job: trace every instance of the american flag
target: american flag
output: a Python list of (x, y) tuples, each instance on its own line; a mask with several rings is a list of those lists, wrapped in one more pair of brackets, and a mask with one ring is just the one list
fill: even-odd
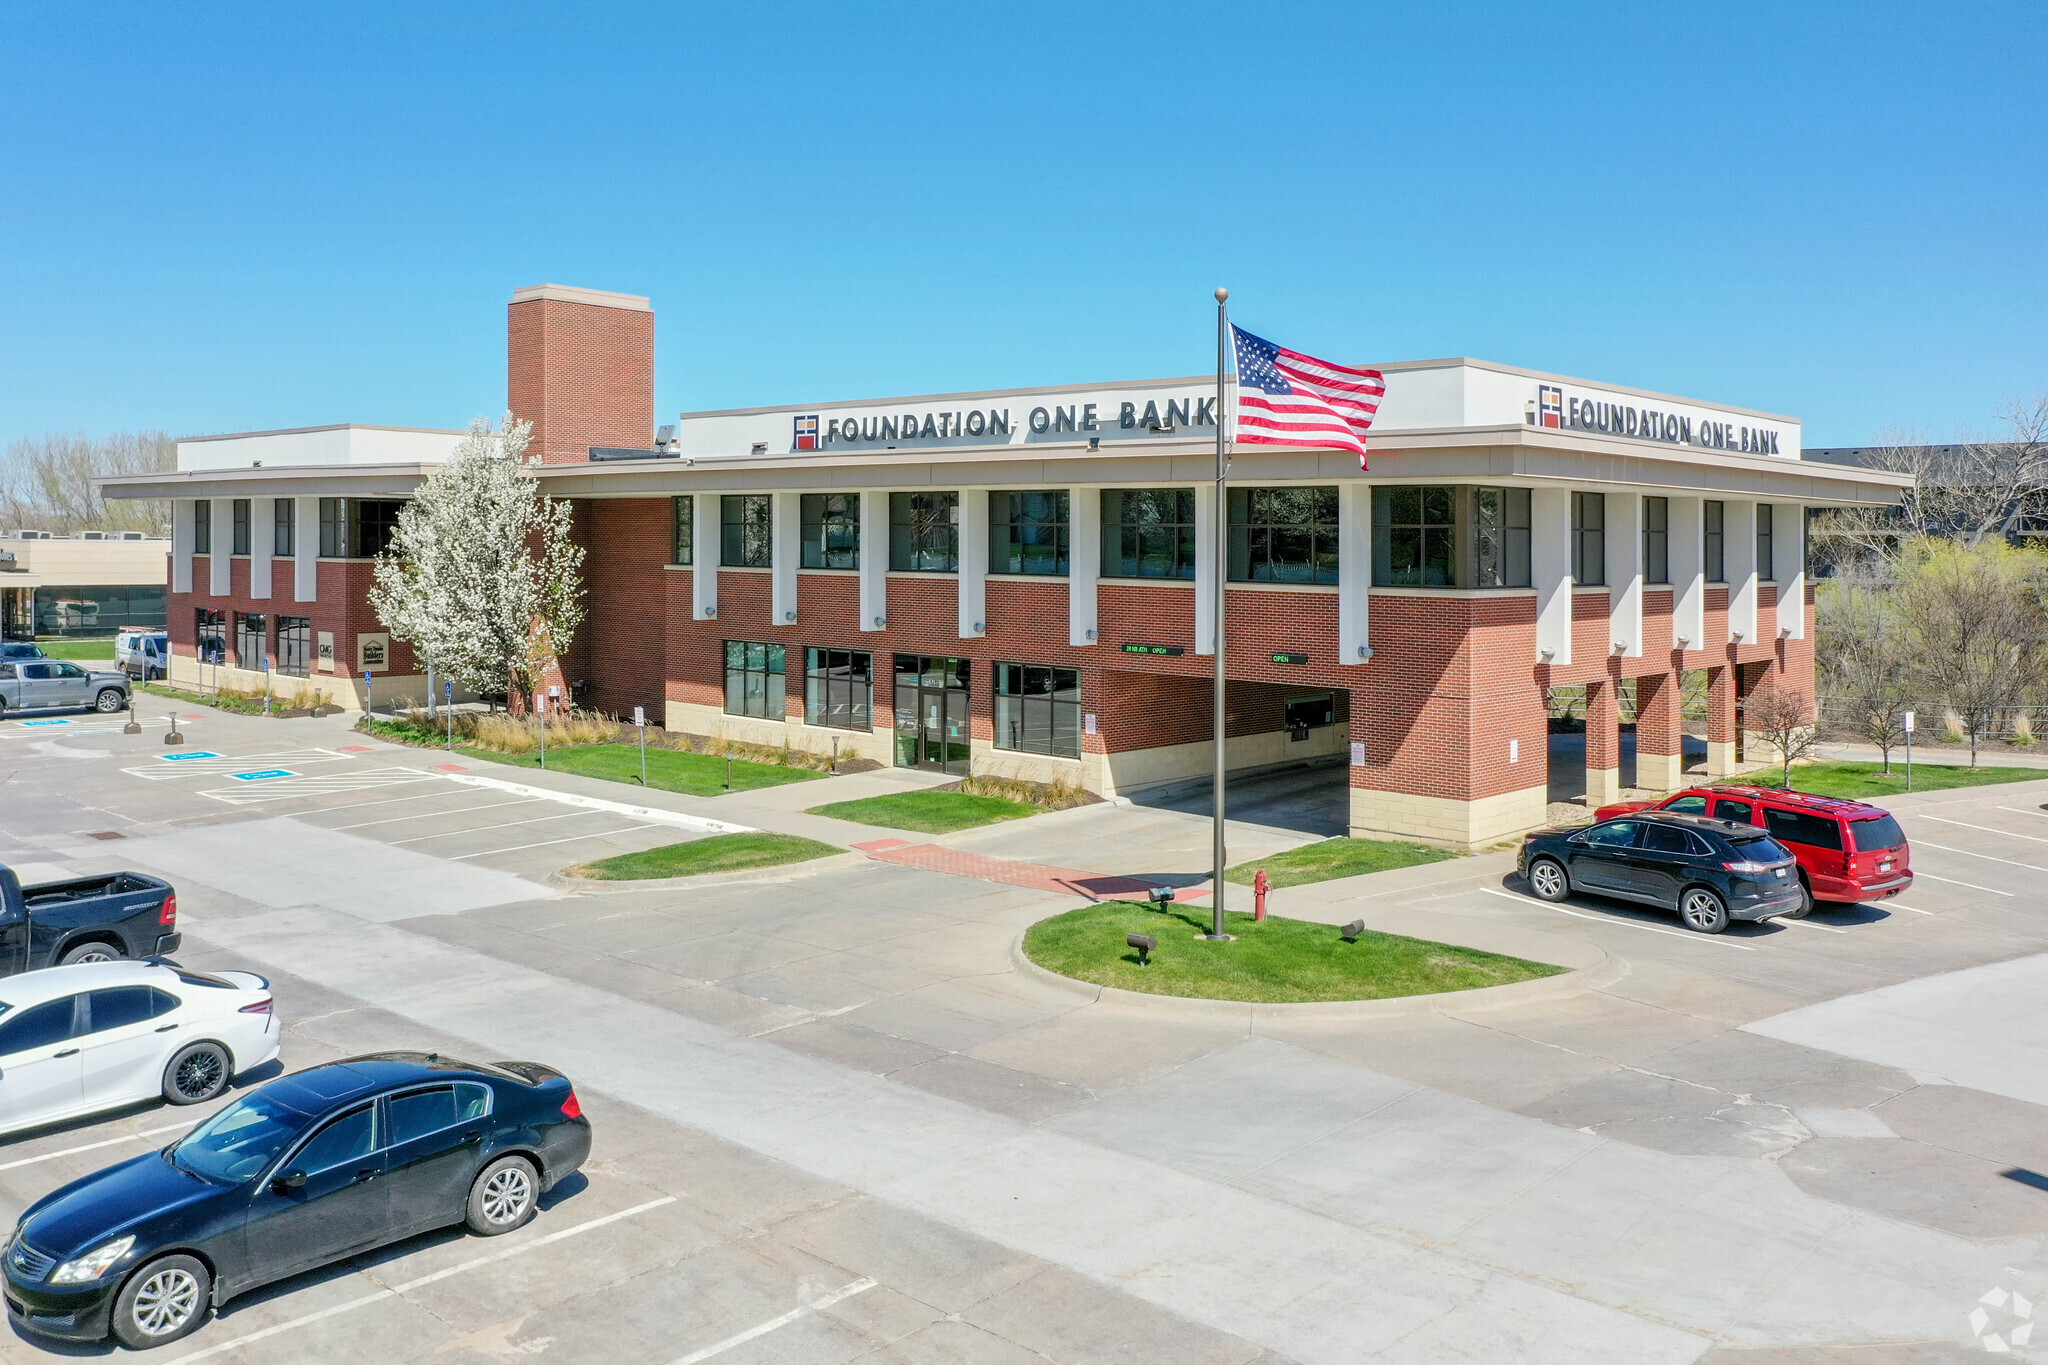
[(1336, 365), (1280, 346), (1232, 325), (1238, 382), (1235, 441), (1245, 444), (1264, 444), (1350, 450), (1358, 454), (1363, 471), (1366, 467), (1366, 436), (1386, 391), (1380, 371)]

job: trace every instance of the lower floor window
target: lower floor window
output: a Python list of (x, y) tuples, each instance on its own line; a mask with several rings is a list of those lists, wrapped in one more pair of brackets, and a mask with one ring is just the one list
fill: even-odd
[(218, 665), (226, 662), (227, 652), (226, 625), (224, 613), (217, 609), (197, 608), (195, 612), (197, 658), (202, 662)]
[(995, 744), (999, 748), (1071, 758), (1080, 757), (1081, 703), (1078, 669), (1006, 663), (996, 665)]
[(244, 670), (261, 671), (264, 665), (264, 657), (267, 651), (267, 615), (260, 613), (238, 613), (236, 623), (236, 666)]
[(811, 648), (806, 651), (805, 718), (808, 725), (863, 731), (872, 730), (872, 654), (859, 651)]
[(777, 720), (785, 720), (785, 649), (784, 645), (753, 642), (727, 641), (725, 645), (725, 713)]
[(277, 671), (284, 675), (304, 677), (309, 675), (311, 656), (311, 640), (310, 619), (300, 616), (281, 616), (277, 619)]

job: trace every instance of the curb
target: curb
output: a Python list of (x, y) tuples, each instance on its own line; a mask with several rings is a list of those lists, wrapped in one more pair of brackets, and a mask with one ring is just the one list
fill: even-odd
[(853, 867), (869, 861), (864, 854), (848, 853), (758, 868), (680, 877), (613, 880), (575, 877), (560, 869), (546, 875), (546, 883), (561, 889), (601, 895), (652, 889), (683, 889), (707, 888), (738, 884), (786, 882), (811, 873)]

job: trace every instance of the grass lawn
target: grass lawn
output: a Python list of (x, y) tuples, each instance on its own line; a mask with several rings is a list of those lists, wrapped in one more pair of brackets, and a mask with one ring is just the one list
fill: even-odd
[(1228, 869), (1226, 879), (1233, 883), (1250, 885), (1260, 867), (1266, 870), (1274, 889), (1437, 862), (1460, 856), (1453, 851), (1405, 841), (1377, 840), (1337, 837)]
[[(1864, 799), (1905, 793), (1906, 789), (1903, 760), (1895, 760), (1892, 774), (1886, 775), (1878, 762), (1823, 760), (1794, 766), (1792, 787), (1796, 791), (1828, 797)], [(1984, 767), (1974, 771), (1961, 765), (1914, 763), (1912, 790), (1918, 792), (2048, 779), (2048, 768)], [(1726, 780), (1731, 783), (1764, 787), (1782, 787), (1780, 767)]]
[[(1272, 917), (1260, 924), (1249, 915), (1227, 914), (1226, 927), (1238, 941), (1212, 944), (1199, 937), (1210, 927), (1207, 910), (1177, 906), (1163, 913), (1138, 902), (1118, 901), (1083, 907), (1032, 925), (1024, 937), (1025, 952), (1035, 963), (1057, 973), (1096, 984), (1156, 994), (1258, 1002), (1362, 1000), (1472, 989), (1558, 974), (1563, 968), (1436, 942), (1369, 931), (1347, 944), (1334, 926)], [(1148, 933), (1159, 941), (1150, 967), (1139, 967), (1137, 952), (1125, 943), (1127, 933)]]
[(913, 791), (868, 798), (838, 802), (811, 808), (808, 813), (864, 824), (928, 833), (944, 833), (1034, 815), (1040, 808), (1029, 803), (957, 792)]
[[(727, 759), (713, 755), (649, 748), (646, 753), (647, 787), (696, 796), (716, 796), (726, 791)], [(640, 786), (640, 750), (634, 745), (604, 743), (569, 747), (551, 747), (546, 758), (548, 770)], [(823, 778), (829, 774), (809, 769), (737, 760), (731, 762), (732, 791), (743, 791)], [(511, 766), (537, 769), (541, 766), (539, 752), (511, 755), (457, 745), (459, 755)]]
[(111, 637), (101, 639), (53, 638), (40, 639), (36, 642), (48, 658), (76, 660), (102, 660), (111, 662), (115, 657), (115, 640)]
[(843, 851), (835, 846), (798, 836), (764, 832), (717, 835), (599, 860), (568, 869), (570, 874), (600, 880), (621, 880), (680, 877), (772, 866), (831, 856)]

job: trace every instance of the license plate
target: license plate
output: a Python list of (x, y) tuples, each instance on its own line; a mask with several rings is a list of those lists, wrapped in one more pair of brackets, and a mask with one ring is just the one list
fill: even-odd
[(1882, 861), (1878, 866), (1879, 872), (1888, 872), (1893, 870), (1894, 864), (1889, 861)]
[(1775, 872), (1776, 876), (1781, 879), (1785, 878), (1787, 874), (1785, 869), (1779, 867)]

